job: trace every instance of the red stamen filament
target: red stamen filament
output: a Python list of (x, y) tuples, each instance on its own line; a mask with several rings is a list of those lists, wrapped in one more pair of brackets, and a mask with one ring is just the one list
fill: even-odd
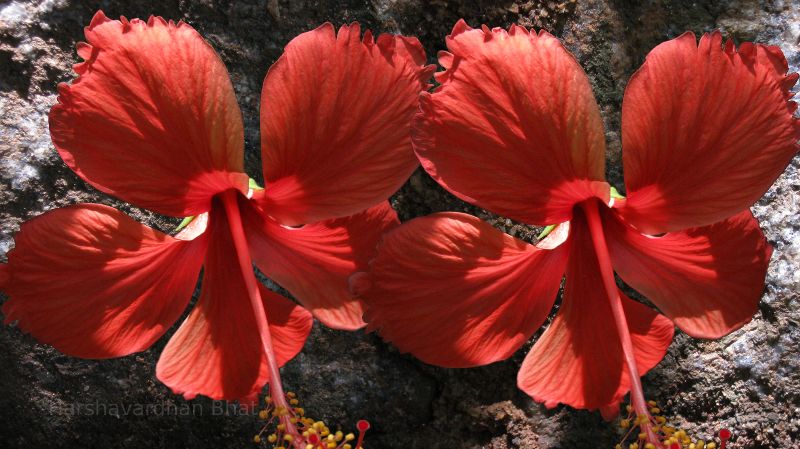
[[(262, 441), (261, 436), (276, 419), (278, 432), (272, 436), (275, 440), (270, 442), (281, 445), (287, 443), (296, 449), (308, 449), (309, 445), (315, 449), (344, 449), (352, 447), (349, 442), (356, 437), (350, 434), (346, 435), (339, 431), (332, 435), (323, 422), (316, 422), (303, 417), (303, 410), (294, 406), (297, 402), (293, 393), (285, 393), (282, 386), (278, 364), (275, 357), (268, 319), (259, 290), (259, 282), (255, 276), (238, 205), (238, 192), (232, 190), (222, 194), (222, 199), (240, 267), (247, 289), (268, 364), (270, 397), (267, 402), (269, 407), (264, 416), (267, 421), (264, 427), (254, 439), (257, 443)], [(355, 449), (361, 449), (365, 432), (370, 426), (366, 420), (358, 421), (359, 435)], [(300, 425), (300, 431), (295, 423)]]
[(628, 368), (631, 385), (631, 402), (635, 411), (638, 416), (645, 416), (649, 419), (641, 425), (642, 430), (647, 433), (648, 440), (659, 449), (663, 446), (652, 430), (650, 415), (644, 396), (640, 377), (636, 363), (634, 349), (622, 303), (617, 287), (611, 262), (596, 201), (591, 200), (584, 203), (584, 210), (586, 214), (591, 237), (599, 265), (604, 285), (609, 301), (623, 351), (625, 361)]
[[(274, 354), (273, 345), (268, 320), (258, 286), (258, 281), (255, 276), (247, 242), (244, 232), (237, 200), (238, 192), (234, 190), (230, 190), (222, 195), (223, 202), (242, 274), (247, 288), (249, 297), (268, 364), (270, 393), (276, 402), (276, 406), (290, 410), (281, 382), (278, 364)], [(281, 423), (285, 425), (288, 434), (292, 435), (297, 433), (294, 425), (287, 416), (280, 416)]]

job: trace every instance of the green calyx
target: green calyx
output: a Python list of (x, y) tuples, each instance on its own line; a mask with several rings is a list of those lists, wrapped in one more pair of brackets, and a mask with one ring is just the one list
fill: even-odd
[[(545, 227), (543, 231), (538, 235), (537, 240), (541, 240), (548, 236), (553, 230), (557, 225), (553, 224)], [(611, 186), (610, 189), (610, 194), (611, 198), (618, 199), (625, 199), (625, 196), (621, 195), (615, 187)]]
[(538, 235), (537, 239), (540, 240), (548, 236), (556, 226), (554, 223), (553, 225), (549, 225)]
[(611, 198), (618, 199), (625, 199), (625, 196), (621, 195), (615, 187), (611, 186), (610, 189), (610, 194)]
[(264, 190), (263, 187), (259, 186), (256, 181), (252, 178), (249, 178), (249, 188), (253, 190)]
[[(181, 231), (193, 221), (197, 217), (193, 216), (189, 216), (184, 218), (181, 222), (174, 230), (176, 233)], [(263, 187), (259, 186), (257, 182), (253, 178), (249, 178), (249, 183), (248, 187), (253, 190), (264, 190)]]
[(192, 222), (195, 218), (195, 216), (191, 216), (184, 218), (179, 225), (175, 228), (174, 232), (179, 232), (182, 230)]

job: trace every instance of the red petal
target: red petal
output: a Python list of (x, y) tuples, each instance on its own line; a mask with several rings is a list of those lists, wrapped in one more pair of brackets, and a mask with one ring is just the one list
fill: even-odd
[(625, 282), (642, 293), (689, 335), (701, 338), (719, 338), (740, 327), (751, 319), (755, 312), (764, 288), (764, 281), (772, 250), (763, 235), (756, 220), (748, 210), (717, 224), (668, 234), (656, 238), (643, 235), (608, 212), (604, 220), (610, 254), (616, 271)]
[(104, 358), (122, 356), (147, 349), (179, 318), (189, 301), (196, 284), (207, 242), (206, 236), (190, 241), (177, 240), (140, 224), (121, 212), (103, 205), (85, 204), (50, 211), (24, 224), (15, 238), (16, 246), (9, 254), (9, 263), (4, 269), (9, 279), (3, 289), (11, 299), (3, 305), (6, 323), (17, 320), (20, 329), (65, 353), (83, 358)]
[(655, 234), (711, 224), (731, 216), (749, 207), (769, 188), (799, 149), (800, 123), (793, 115), (796, 107), (789, 89), (797, 79), (796, 73), (786, 77), (787, 63), (779, 48), (745, 43), (737, 51), (729, 41), (723, 50), (721, 34), (716, 33), (703, 35), (698, 46), (694, 34), (688, 33), (658, 46), (648, 56), (645, 63), (632, 77), (625, 92), (622, 116), (624, 169), (628, 200), (623, 213), (629, 222), (645, 233)]
[(59, 103), (52, 108), (50, 115), (50, 129), (53, 142), (67, 165), (94, 187), (134, 204), (172, 216), (190, 216), (209, 210), (211, 197), (216, 193), (235, 187), (246, 193), (248, 178), (243, 172), (243, 128), (241, 115), (225, 66), (214, 51), (193, 28), (183, 23), (176, 24), (153, 17), (146, 23), (138, 19), (113, 21), (98, 12), (85, 32), (88, 43), (79, 46), (79, 54), (87, 60), (74, 68), (79, 75), (72, 85), (59, 85)]
[[(353, 288), (364, 300), (368, 307), (366, 316), (371, 330), (376, 328), (386, 340), (393, 342), (402, 352), (409, 352), (425, 362), (447, 367), (465, 367), (488, 364), (509, 357), (539, 328), (552, 308), (566, 264), (567, 246), (548, 240), (543, 246), (555, 248), (547, 250), (530, 245), (501, 232), (475, 217), (459, 213), (439, 213), (412, 220), (384, 236), (376, 258), (370, 264), (370, 273), (360, 273), (353, 278)], [(553, 239), (564, 233), (554, 233)]]
[[(581, 409), (605, 409), (607, 414), (611, 406), (617, 405), (630, 388), (630, 380), (608, 298), (604, 290), (596, 257), (585, 222), (573, 223), (574, 239), (567, 269), (564, 297), (557, 316), (526, 357), (518, 375), (518, 387), (549, 408), (562, 403)], [(642, 376), (663, 358), (672, 339), (674, 328), (670, 320), (647, 307), (628, 298), (620, 292), (633, 343), (638, 370)]]
[(273, 340), (273, 347), (278, 365), (282, 366), (299, 354), (312, 330), (313, 322), (313, 316), (308, 310), (284, 297), (265, 288), (259, 288), (262, 297), (266, 313), (268, 317), (271, 336)]
[(354, 216), (304, 226), (300, 228), (289, 228), (261, 215), (248, 205), (241, 206), (254, 262), (263, 273), (286, 289), (328, 327), (352, 330), (364, 327), (361, 302), (349, 292), (348, 277), (356, 271), (365, 270), (381, 235), (399, 224), (396, 214), (387, 201)]
[(497, 213), (528, 223), (549, 224), (567, 221), (575, 204), (587, 198), (597, 196), (607, 202), (610, 190), (604, 181), (605, 140), (602, 121), (587, 78), (577, 61), (564, 48), (558, 40), (546, 32), (530, 33), (522, 27), (512, 26), (509, 32), (496, 28), (490, 32), (470, 28), (461, 20), (447, 39), (448, 53), (440, 54), (440, 62), (448, 69), (436, 75), (442, 86), (434, 93), (421, 95), (421, 109), (414, 121), (412, 135), (415, 148), (424, 168), (442, 185), (461, 199)]
[(7, 286), (7, 285), (10, 280), (10, 275), (9, 271), (8, 266), (7, 264), (0, 264), (0, 290), (4, 290)]
[[(200, 394), (216, 399), (240, 399), (251, 401), (269, 380), (266, 358), (247, 291), (224, 214), (216, 212), (216, 207), (211, 216), (212, 235), (210, 247), (205, 262), (202, 291), (196, 306), (165, 347), (157, 366), (157, 377), (177, 394), (183, 394), (188, 400)], [(296, 304), (262, 287), (260, 291), (267, 315), (276, 357), (279, 365), (283, 365), (301, 350), (313, 324), (311, 315)]]
[(355, 214), (387, 198), (402, 185), (419, 163), (412, 152), (409, 134), (411, 118), (416, 110), (419, 91), (426, 89), (433, 67), (426, 67), (424, 50), (416, 39), (382, 34), (375, 43), (368, 31), (362, 42), (358, 24), (341, 27), (337, 38), (332, 24), (327, 23), (314, 30), (300, 35), (290, 42), (281, 58), (270, 69), (263, 86), (261, 115), (264, 174), (266, 181), (266, 200), (271, 215), (283, 224), (296, 225)]
[(619, 416), (620, 412), (620, 404), (611, 404), (601, 407), (600, 408), (600, 413), (604, 420), (609, 422), (615, 420)]

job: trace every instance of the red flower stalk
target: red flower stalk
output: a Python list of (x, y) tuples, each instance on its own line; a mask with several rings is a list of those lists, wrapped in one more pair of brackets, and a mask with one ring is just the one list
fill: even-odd
[[(779, 48), (745, 43), (737, 49), (715, 32), (697, 40), (691, 32), (657, 46), (627, 85), (622, 110), (623, 161), (628, 199), (612, 198), (604, 178), (605, 142), (602, 120), (585, 73), (558, 40), (546, 32), (534, 33), (521, 27), (472, 29), (461, 20), (446, 39), (449, 51), (438, 54), (446, 70), (435, 75), (441, 86), (432, 94), (424, 93), (412, 130), (412, 142), (424, 168), (445, 188), (465, 201), (509, 218), (538, 225), (561, 223), (545, 240), (534, 246), (504, 234), (473, 216), (460, 213), (441, 213), (415, 219), (385, 234), (368, 272), (352, 277), (352, 288), (367, 302), (366, 321), (389, 341), (426, 362), (447, 367), (468, 367), (503, 360), (520, 348), (547, 319), (565, 273), (564, 294), (557, 315), (525, 359), (518, 376), (518, 387), (550, 408), (560, 403), (583, 409), (601, 409), (607, 417), (616, 415), (624, 395), (630, 390), (635, 413), (650, 416), (639, 378), (662, 359), (673, 337), (673, 323), (695, 338), (718, 338), (744, 325), (757, 310), (771, 250), (749, 208), (771, 185), (798, 150), (800, 131), (790, 90), (799, 75), (786, 75), (788, 66)], [(629, 285), (645, 295), (661, 312), (629, 298), (616, 287), (615, 272)]]
[[(85, 61), (74, 67), (79, 76), (71, 85), (59, 85), (59, 101), (50, 112), (51, 139), (67, 165), (93, 187), (133, 204), (173, 216), (197, 216), (188, 227), (173, 237), (142, 225), (115, 209), (97, 204), (82, 204), (51, 211), (24, 224), (5, 265), (0, 265), (0, 288), (11, 297), (3, 306), (6, 323), (17, 322), (20, 329), (72, 356), (97, 359), (123, 356), (149, 348), (185, 311), (203, 266), (200, 299), (164, 349), (156, 369), (158, 379), (188, 399), (200, 394), (216, 399), (252, 400), (268, 381), (277, 406), (288, 409), (277, 369), (301, 350), (312, 326), (312, 315), (330, 327), (353, 330), (363, 326), (361, 303), (347, 291), (347, 276), (366, 265), (380, 234), (398, 223), (386, 199), (417, 166), (408, 133), (420, 90), (427, 89), (432, 67), (425, 67), (425, 53), (416, 39), (399, 36), (362, 34), (357, 24), (335, 30), (330, 23), (296, 37), (265, 76), (261, 108), (262, 148), (265, 188), (248, 189), (248, 177), (243, 171), (244, 128), (230, 79), (220, 58), (192, 27), (158, 18), (112, 21), (99, 11), (85, 30), (87, 43), (78, 44), (78, 53)], [(254, 275), (253, 264), (292, 294), (303, 307), (263, 287)]]

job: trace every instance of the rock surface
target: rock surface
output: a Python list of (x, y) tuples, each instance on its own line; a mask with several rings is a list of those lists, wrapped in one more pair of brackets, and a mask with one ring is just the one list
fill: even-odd
[[(188, 21), (210, 41), (229, 68), (245, 118), (248, 173), (258, 177), (259, 157), (258, 98), (263, 75), (291, 38), (328, 20), (338, 25), (355, 20), (374, 30), (416, 35), (423, 41), (432, 63), (452, 25), (462, 16), (472, 25), (508, 26), (513, 23), (546, 28), (564, 40), (590, 77), (606, 123), (610, 182), (621, 188), (620, 109), (624, 85), (652, 47), (687, 30), (699, 33), (717, 29), (738, 41), (754, 40), (781, 46), (795, 72), (800, 66), (800, 0), (729, 0), (714, 2), (667, 0), (640, 3), (623, 0), (554, 1), (382, 0), (258, 0), (140, 1), (16, 0), (0, 3), (0, 260), (4, 260), (21, 222), (52, 208), (90, 200), (116, 206), (143, 222), (167, 230), (174, 222), (126, 205), (93, 190), (66, 168), (52, 148), (47, 129), (47, 112), (55, 100), (56, 83), (70, 80), (76, 42), (82, 39), (82, 29), (100, 7), (110, 16), (145, 17), (151, 14)], [(371, 334), (334, 332), (317, 325), (303, 353), (283, 369), (288, 385), (300, 394), (309, 413), (348, 430), (361, 417), (372, 420), (368, 449), (535, 448), (613, 448), (619, 436), (598, 414), (561, 407), (548, 411), (516, 389), (514, 376), (529, 345), (507, 361), (469, 371), (430, 367), (398, 352)], [(742, 329), (718, 341), (698, 341), (678, 332), (665, 360), (644, 378), (647, 395), (663, 404), (670, 419), (698, 436), (708, 437), (723, 426), (735, 431), (732, 448), (800, 448), (800, 173), (797, 159), (753, 209), (775, 250), (759, 314)], [(183, 401), (155, 379), (154, 366), (166, 338), (144, 353), (117, 360), (86, 361), (68, 357), (38, 343), (12, 326), (0, 327), (0, 448), (186, 447), (191, 448), (248, 447), (259, 424), (254, 416), (209, 400)], [(439, 188), (427, 175), (418, 171), (392, 200), (403, 219), (443, 210), (466, 210), (521, 238), (533, 238), (534, 230), (465, 205)]]

